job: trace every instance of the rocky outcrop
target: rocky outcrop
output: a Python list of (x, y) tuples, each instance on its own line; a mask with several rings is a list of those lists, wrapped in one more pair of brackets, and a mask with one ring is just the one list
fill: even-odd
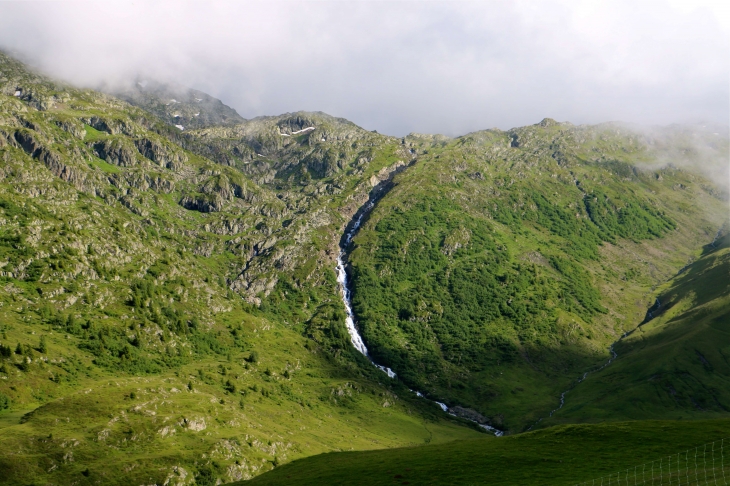
[(137, 190), (144, 191), (151, 189), (159, 193), (163, 193), (167, 194), (172, 192), (175, 188), (175, 183), (162, 177), (141, 173), (129, 173), (125, 174), (116, 174), (109, 176), (108, 181), (115, 186), (121, 189), (128, 186)]
[(199, 187), (199, 191), (204, 194), (219, 196), (222, 200), (230, 201), (236, 198), (251, 203), (258, 201), (257, 193), (249, 188), (244, 181), (235, 181), (225, 174), (217, 174), (204, 181)]
[(86, 124), (99, 131), (105, 132), (111, 135), (123, 134), (129, 136), (135, 136), (135, 130), (133, 125), (124, 120), (103, 118), (94, 115), (93, 117), (81, 118), (81, 121)]
[(23, 150), (33, 158), (38, 158), (41, 152), (45, 150), (45, 149), (35, 135), (28, 131), (19, 131), (14, 132), (14, 139)]
[(175, 188), (175, 183), (166, 179), (159, 177), (150, 177), (149, 175), (145, 175), (146, 181), (149, 187), (157, 192), (168, 194), (172, 192)]
[(44, 163), (49, 170), (56, 176), (67, 182), (69, 182), (78, 186), (84, 181), (83, 175), (78, 171), (70, 167), (63, 162), (59, 154), (44, 147), (38, 139), (32, 132), (19, 130), (15, 132), (14, 139), (23, 150), (32, 157)]
[(241, 194), (241, 187), (231, 183), (228, 177), (224, 175), (219, 175), (206, 180), (200, 187), (200, 191), (205, 194), (213, 195), (216, 194), (221, 198), (229, 201)]
[(115, 139), (107, 139), (96, 142), (91, 147), (95, 155), (105, 161), (111, 164), (123, 167), (130, 167), (136, 165), (136, 155), (134, 150), (126, 140), (114, 138)]
[(84, 128), (83, 125), (75, 120), (56, 120), (55, 123), (58, 127), (70, 134), (76, 138), (82, 140), (85, 138), (87, 132)]
[(179, 170), (184, 163), (188, 161), (188, 157), (182, 152), (178, 150), (173, 150), (159, 142), (146, 138), (135, 140), (135, 145), (140, 154), (159, 165), (172, 170)]
[(322, 178), (329, 177), (336, 173), (340, 169), (345, 161), (337, 156), (337, 154), (330, 150), (315, 150), (306, 157), (305, 162), (308, 171), (316, 178)]
[(218, 212), (222, 210), (224, 206), (224, 201), (218, 194), (197, 194), (193, 195), (184, 195), (179, 202), (180, 205), (186, 209), (193, 210), (205, 213)]
[(560, 123), (555, 120), (551, 118), (545, 118), (539, 122), (538, 125), (544, 128), (546, 128), (560, 125)]
[(201, 417), (202, 418), (192, 418), (194, 419), (183, 418), (179, 425), (184, 427), (191, 431), (198, 432), (206, 429), (206, 424), (205, 419)]
[(314, 127), (318, 124), (310, 117), (302, 115), (296, 115), (282, 120), (277, 123), (277, 128), (279, 129), (279, 133), (287, 135), (302, 133), (302, 131), (310, 127)]
[(83, 183), (85, 178), (81, 172), (63, 163), (60, 156), (57, 153), (48, 151), (44, 151), (39, 158), (54, 175), (67, 182), (74, 184), (76, 187), (80, 188)]
[(383, 168), (377, 173), (372, 176), (369, 181), (371, 187), (373, 188), (377, 187), (380, 183), (388, 181), (396, 174), (400, 172), (408, 166), (404, 161), (400, 160), (390, 166)]
[(476, 411), (472, 409), (459, 406), (456, 406), (449, 408), (449, 413), (450, 412), (457, 416), (477, 423), (483, 425), (491, 425), (491, 421)]

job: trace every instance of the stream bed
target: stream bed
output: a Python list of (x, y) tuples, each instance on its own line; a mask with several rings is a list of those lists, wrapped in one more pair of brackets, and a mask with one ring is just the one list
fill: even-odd
[[(340, 241), (340, 247), (337, 259), (336, 273), (341, 295), (346, 313), (346, 325), (353, 347), (370, 360), (373, 365), (385, 373), (392, 379), (397, 379), (396, 373), (389, 368), (375, 362), (370, 355), (362, 337), (357, 328), (351, 300), (351, 290), (346, 269), (347, 249), (362, 223), (364, 219), (374, 208), (379, 197), (372, 197), (357, 213), (346, 229), (345, 234)], [(504, 432), (494, 427), (471, 420), (481, 427), (497, 436), (502, 436)], [(445, 404), (435, 400), (430, 400), (439, 406), (444, 412), (454, 416), (458, 416)], [(410, 390), (419, 397), (427, 399), (420, 391)]]

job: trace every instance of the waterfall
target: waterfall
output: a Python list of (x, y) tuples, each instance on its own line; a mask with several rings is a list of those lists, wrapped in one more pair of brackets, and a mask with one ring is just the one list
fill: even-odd
[[(389, 368), (375, 362), (370, 355), (362, 337), (357, 328), (351, 300), (351, 291), (345, 266), (347, 256), (346, 251), (354, 236), (361, 225), (364, 218), (374, 207), (377, 199), (372, 199), (359, 210), (340, 243), (340, 250), (337, 259), (336, 272), (341, 295), (346, 313), (345, 323), (354, 348), (370, 360), (373, 365), (385, 373), (392, 379), (396, 379), (398, 375)], [(497, 436), (503, 436), (503, 431), (490, 426), (471, 420), (481, 427)], [(445, 412), (457, 417), (446, 404), (432, 400)], [(411, 390), (417, 396), (425, 399), (422, 392)]]

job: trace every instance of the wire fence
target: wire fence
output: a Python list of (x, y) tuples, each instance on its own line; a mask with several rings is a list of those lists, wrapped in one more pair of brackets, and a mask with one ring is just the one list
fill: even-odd
[(728, 440), (730, 447), (730, 439), (723, 439), (702, 445), (644, 464), (613, 473), (607, 476), (576, 484), (575, 486), (630, 486), (643, 485), (662, 486), (701, 485), (726, 486), (730, 477), (730, 460), (726, 455), (724, 441)]

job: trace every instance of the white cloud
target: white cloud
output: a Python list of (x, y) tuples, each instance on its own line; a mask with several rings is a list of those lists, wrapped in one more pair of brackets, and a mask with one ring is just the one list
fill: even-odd
[(576, 1), (558, 0), (509, 2), (496, 0), (489, 2), (156, 2), (108, 2), (0, 3), (0, 46), (18, 51), (45, 70), (63, 78), (88, 85), (128, 78), (140, 72), (198, 88), (223, 99), (245, 117), (299, 110), (320, 110), (350, 119), (368, 128), (399, 135), (414, 131), (455, 134), (495, 126), (503, 128), (537, 122), (546, 116), (581, 124), (613, 120), (643, 123), (669, 123), (704, 119), (728, 123), (730, 55), (726, 6), (717, 1)]

